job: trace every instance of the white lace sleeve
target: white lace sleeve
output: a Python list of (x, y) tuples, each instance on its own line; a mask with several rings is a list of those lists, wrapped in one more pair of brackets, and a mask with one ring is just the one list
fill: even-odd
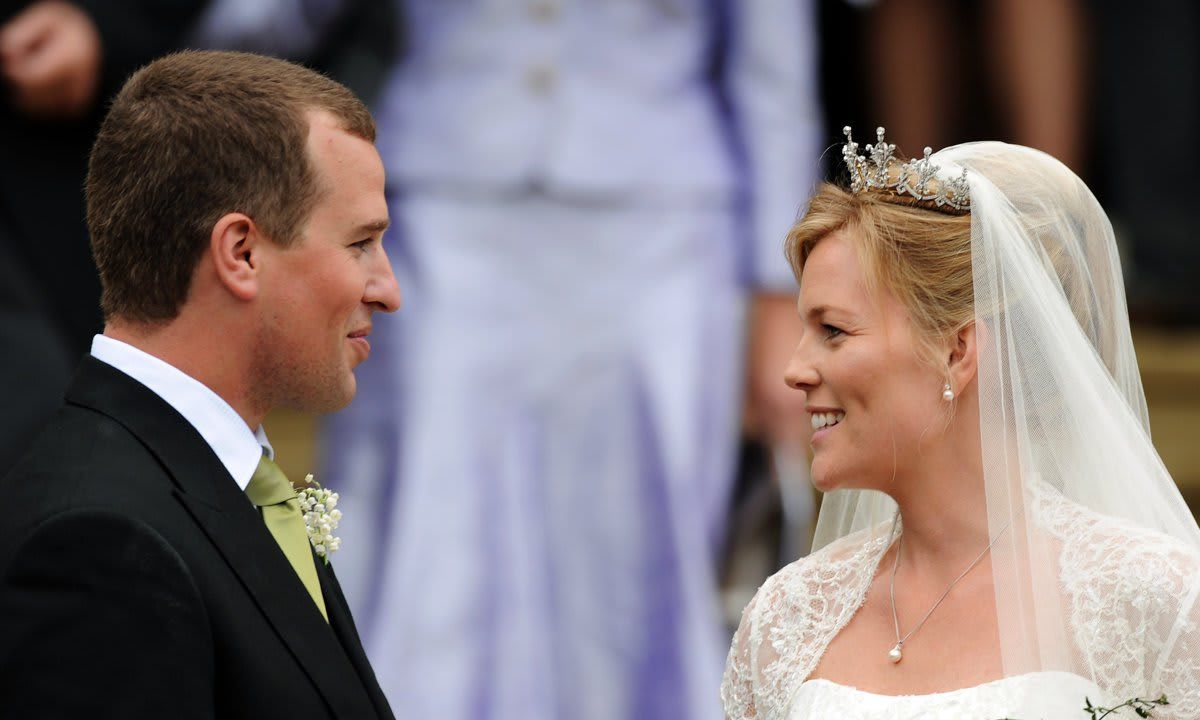
[(721, 691), (723, 705), (728, 720), (783, 720), (796, 691), (817, 665), (833, 637), (845, 626), (861, 606), (886, 541), (882, 537), (864, 541), (865, 535), (847, 538), (789, 565), (765, 582), (745, 610), (731, 647)]
[[(1171, 557), (1165, 565), (1166, 579), (1170, 592), (1167, 601), (1157, 600), (1150, 604), (1167, 611), (1158, 618), (1150, 636), (1161, 639), (1161, 646), (1151, 648), (1155, 659), (1149, 687), (1151, 691), (1166, 695), (1171, 704), (1155, 714), (1165, 720), (1200, 720), (1200, 606), (1196, 603), (1200, 592), (1200, 563), (1194, 555), (1187, 553)], [(1176, 612), (1170, 612), (1175, 608), (1181, 608)]]
[(722, 703), (727, 720), (746, 720), (759, 717), (753, 695), (752, 667), (750, 638), (758, 594), (743, 610), (742, 618), (730, 648), (720, 693)]
[(1171, 537), (1091, 513), (1055, 497), (1044, 501), (1040, 509), (1063, 544), (1060, 557), (1062, 583), (1070, 606), (1071, 625), (1082, 666), (1111, 697), (1122, 700), (1133, 697), (1156, 698), (1165, 694), (1171, 705), (1155, 711), (1155, 717), (1171, 720), (1200, 720), (1200, 579), (1200, 557), (1188, 547)]
[(732, 645), (722, 688), (722, 700), (728, 720), (765, 719), (783, 718), (792, 692), (809, 674), (824, 648), (814, 648), (814, 638), (804, 636), (801, 629), (813, 627), (811, 613), (798, 603), (804, 595), (805, 578), (813, 563), (812, 558), (806, 558), (787, 566), (764, 583), (746, 609)]

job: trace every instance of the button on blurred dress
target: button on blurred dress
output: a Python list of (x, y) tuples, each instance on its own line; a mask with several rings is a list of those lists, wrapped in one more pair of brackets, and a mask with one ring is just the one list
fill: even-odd
[(537, 65), (530, 67), (526, 74), (526, 82), (529, 88), (537, 94), (542, 95), (548, 94), (555, 89), (557, 82), (557, 72), (553, 66), (549, 65)]
[(560, 11), (559, 4), (550, 0), (539, 0), (530, 4), (530, 11), (535, 20), (546, 22), (551, 22), (557, 19)]

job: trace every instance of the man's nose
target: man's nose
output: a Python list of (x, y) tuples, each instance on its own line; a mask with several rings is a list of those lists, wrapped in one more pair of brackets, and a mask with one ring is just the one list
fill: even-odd
[(385, 312), (394, 312), (399, 309), (402, 303), (401, 293), (390, 262), (384, 249), (379, 247), (379, 264), (375, 269), (372, 277), (368, 283), (367, 291), (364, 301), (376, 305)]

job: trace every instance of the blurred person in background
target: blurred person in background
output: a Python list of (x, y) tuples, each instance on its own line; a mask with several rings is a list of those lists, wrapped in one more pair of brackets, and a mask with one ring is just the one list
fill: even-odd
[[(1136, 321), (1177, 328), (1200, 329), (1200, 293), (1196, 280), (1200, 264), (1200, 242), (1197, 238), (1191, 182), (1196, 167), (1200, 166), (1200, 145), (1191, 141), (1200, 126), (1200, 4), (1173, 0), (1146, 0), (1136, 3), (1096, 2), (1093, 8), (1098, 49), (1095, 94), (1101, 111), (1094, 114), (1099, 143), (1106, 151), (1097, 155), (1096, 172), (1103, 178), (1120, 237), (1131, 261), (1130, 310)], [(1150, 138), (1169, 138), (1170, 151), (1162, 151)]]
[(350, 88), (370, 106), (403, 41), (402, 24), (397, 22), (394, 8), (390, 3), (373, 0), (211, 0), (186, 35), (189, 47), (254, 52), (299, 62), (326, 74)]
[(0, 411), (0, 475), (9, 469), (62, 399), (70, 372), (100, 328), (99, 283), (89, 249), (85, 224), (83, 187), (87, 154), (101, 119), (104, 102), (138, 66), (175, 47), (204, 2), (184, 0), (141, 0), (137, 2), (0, 0), (0, 247), (0, 376), (6, 379)]
[(871, 62), (867, 80), (878, 107), (879, 119), (900, 148), (938, 147), (997, 134), (1049, 153), (1080, 173), (1083, 169), (1088, 138), (1085, 119), (1088, 96), (1088, 3), (1084, 0), (881, 0), (872, 8), (866, 30)]
[[(1174, 0), (1150, 0), (1138, 3), (1090, 2), (1083, 0), (881, 0), (866, 4), (864, 45), (871, 56), (865, 78), (875, 100), (875, 114), (902, 147), (937, 146), (989, 136), (1001, 137), (1046, 151), (1092, 179), (1112, 213), (1121, 245), (1129, 260), (1129, 303), (1135, 322), (1181, 327), (1200, 325), (1200, 295), (1193, 286), (1194, 269), (1200, 265), (1200, 244), (1194, 243), (1186, 178), (1198, 159), (1195, 144), (1183, 143), (1171, 153), (1147, 152), (1144, 144), (1130, 140), (1156, 133), (1175, 138), (1188, 136), (1200, 120), (1200, 5)], [(1104, 147), (1105, 153), (1088, 153), (1091, 147)]]
[[(747, 299), (754, 326), (794, 321), (794, 283), (781, 256), (782, 237), (814, 181), (818, 130), (811, 3), (801, 0), (767, 2), (422, 0), (400, 4), (410, 42), (380, 98), (380, 146), (391, 180), (392, 254), (409, 310), (378, 324), (372, 337), (378, 361), (362, 381), (372, 388), (327, 427), (325, 465), (340, 475), (346, 547), (338, 567), (382, 684), (394, 705), (415, 716), (468, 719), (720, 718), (716, 692), (726, 649), (716, 601), (713, 561), (722, 535), (738, 429)], [(772, 374), (761, 406), (786, 395), (777, 363), (749, 359), (751, 370), (765, 365)], [(752, 333), (768, 340), (787, 337), (788, 329)], [(801, 417), (762, 406), (763, 418)], [(800, 430), (778, 426), (781, 438)]]

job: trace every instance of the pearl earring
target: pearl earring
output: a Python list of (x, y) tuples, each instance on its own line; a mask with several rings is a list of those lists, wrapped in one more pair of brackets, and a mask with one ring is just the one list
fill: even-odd
[(949, 383), (945, 383), (942, 395), (943, 399), (948, 402), (953, 400), (955, 396), (954, 392), (953, 392)]

